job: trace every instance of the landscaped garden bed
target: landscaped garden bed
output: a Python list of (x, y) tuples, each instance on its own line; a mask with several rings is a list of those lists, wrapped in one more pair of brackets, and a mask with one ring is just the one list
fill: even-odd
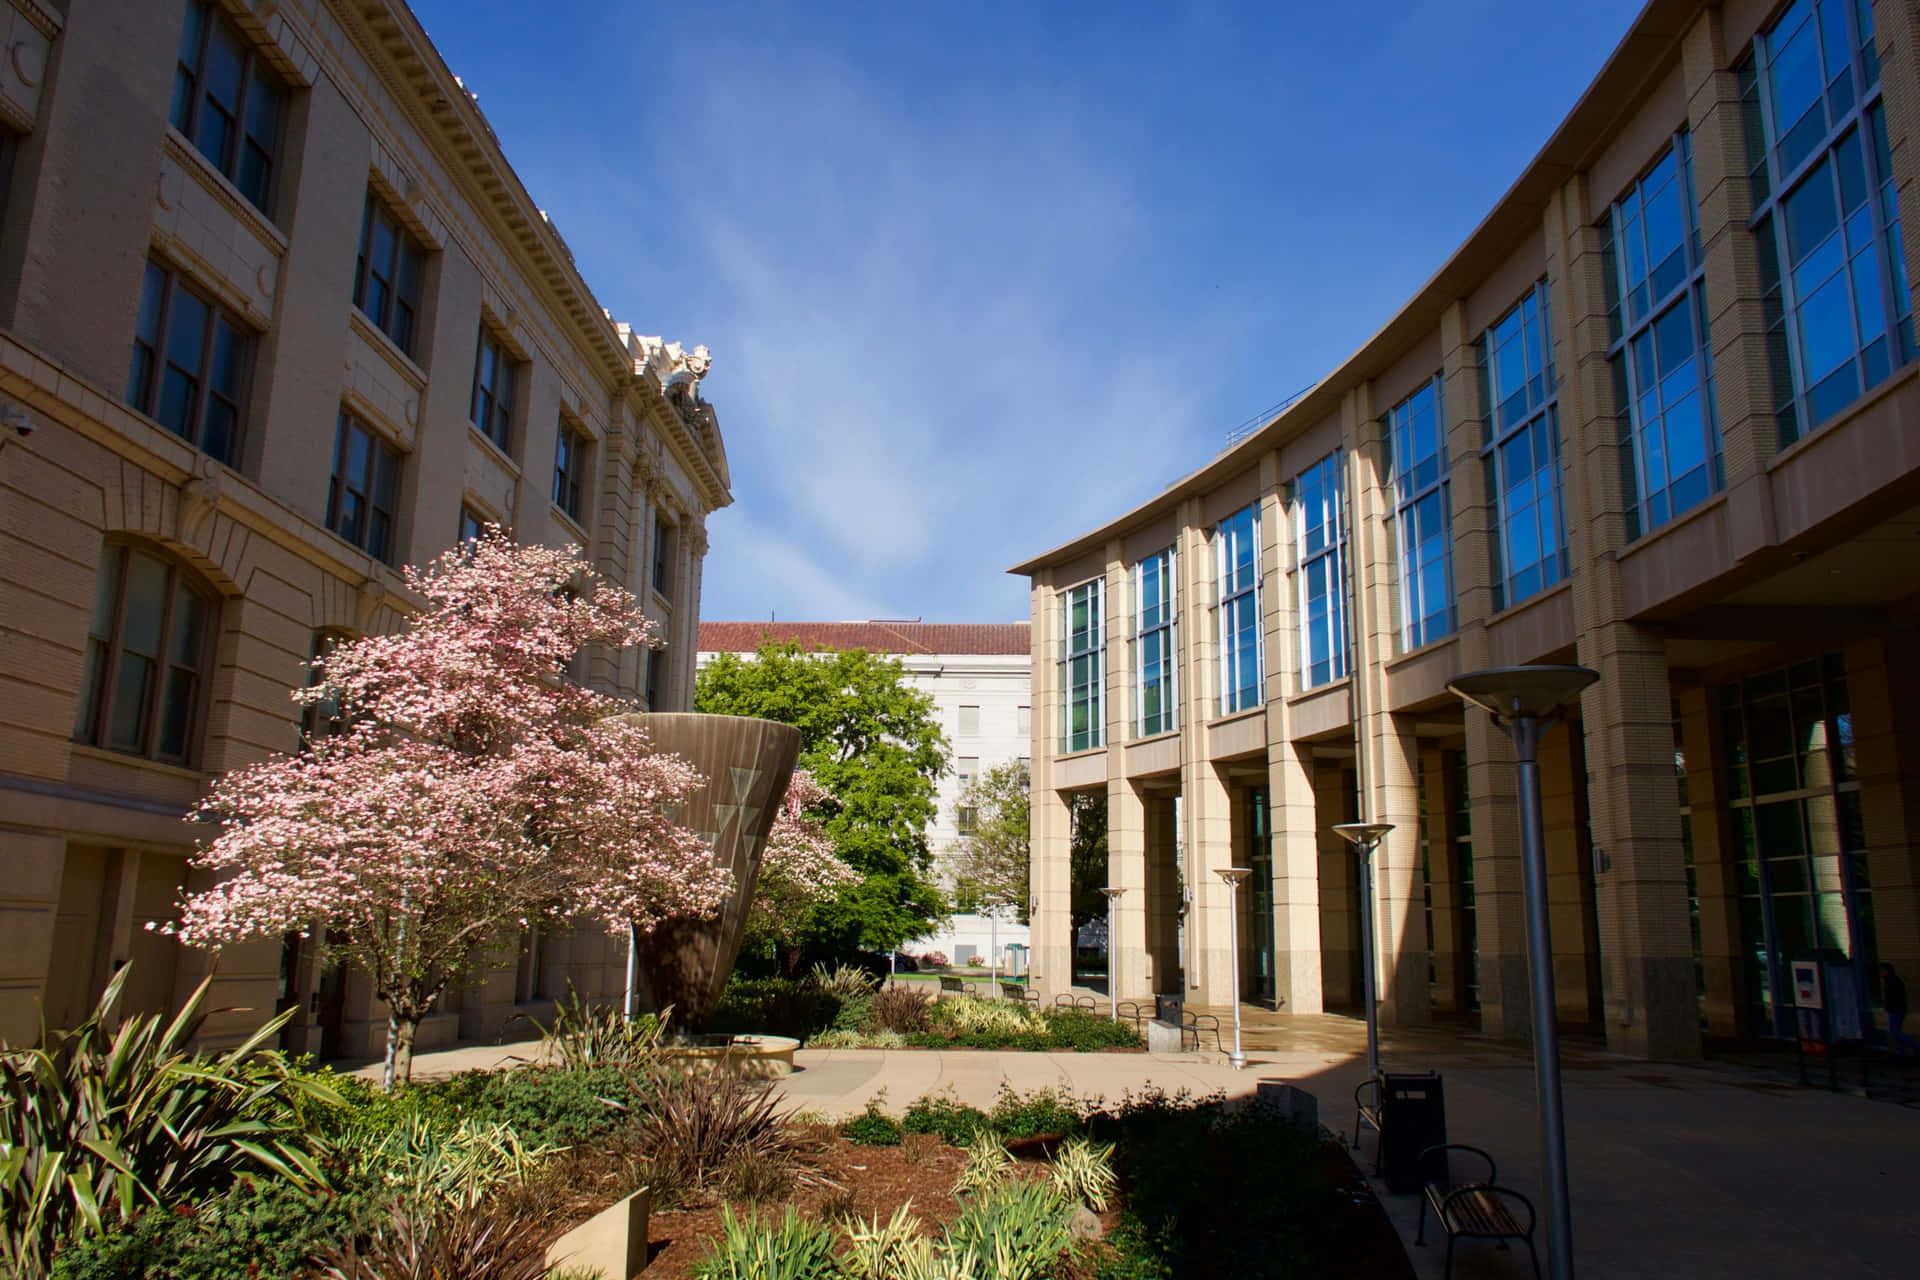
[(1047, 1091), (1003, 1095), (986, 1111), (939, 1094), (891, 1111), (884, 1096), (840, 1124), (789, 1112), (769, 1085), (719, 1070), (692, 1070), (661, 1052), (660, 1025), (569, 1006), (541, 1048), (542, 1066), (469, 1074), (383, 1093), (364, 1082), (290, 1064), (256, 1040), (220, 1055), (187, 1053), (199, 999), (177, 1025), (142, 1016), (114, 1023), (110, 995), (97, 1018), (35, 1050), (6, 1050), (0, 1124), (0, 1220), (11, 1274), (93, 1280), (136, 1275), (159, 1279), (536, 1280), (554, 1238), (643, 1186), (653, 1191), (650, 1276), (944, 1280), (1135, 1280), (1192, 1275), (1317, 1276), (1409, 1274), (1393, 1237), (1341, 1149), (1254, 1102), (1149, 1093), (1108, 1105)]

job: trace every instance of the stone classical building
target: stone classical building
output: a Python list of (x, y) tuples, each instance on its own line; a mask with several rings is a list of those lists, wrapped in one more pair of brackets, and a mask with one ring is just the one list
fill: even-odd
[[(950, 771), (938, 781), (937, 816), (927, 832), (936, 881), (949, 890), (953, 883), (952, 856), (974, 817), (960, 806), (961, 792), (986, 770), (1027, 757), (1030, 738), (1030, 646), (1028, 624), (923, 623), (918, 621), (816, 622), (701, 622), (699, 629), (699, 662), (719, 652), (752, 653), (764, 640), (797, 641), (806, 649), (862, 649), (900, 659), (912, 686), (931, 696), (950, 747)], [(996, 946), (1004, 962), (1006, 947), (1028, 943), (1028, 929), (1011, 916), (997, 920), (964, 912), (953, 917), (938, 933), (914, 942), (911, 948), (942, 951), (957, 962), (969, 954), (984, 962)]]
[[(1358, 1004), (1353, 858), (1328, 827), (1361, 817), (1396, 824), (1376, 862), (1383, 1019), (1420, 1024), (1436, 1011), (1473, 1012), (1489, 1034), (1529, 1032), (1513, 756), (1504, 736), (1446, 692), (1454, 674), (1493, 665), (1578, 661), (1602, 674), (1542, 756), (1559, 1015), (1629, 1054), (1684, 1059), (1709, 1035), (1785, 1036), (1795, 1023), (1787, 965), (1815, 949), (1853, 962), (1842, 983), (1872, 1009), (1878, 959), (1920, 977), (1920, 382), (1911, 319), (1920, 225), (1920, 9), (1852, 0), (1652, 0), (1546, 146), (1454, 255), (1360, 350), (1275, 417), (1149, 502), (1015, 568), (1032, 579), (1036, 970), (1046, 987), (1067, 978), (1067, 799), (1087, 791), (1107, 798), (1122, 995), (1182, 989), (1208, 1001), (1264, 1000), (1301, 1013)], [(1233, 863), (1253, 870), (1241, 902), (1242, 991), (1229, 991), (1227, 892), (1213, 871)]]
[[(698, 392), (708, 355), (635, 334), (603, 312), (558, 232), (521, 185), (480, 110), (399, 0), (3, 0), (10, 49), (0, 72), (0, 712), (0, 1035), (16, 1042), (77, 1015), (120, 961), (133, 960), (132, 1005), (167, 1009), (198, 981), (209, 962), (142, 927), (171, 913), (196, 831), (180, 819), (215, 773), (297, 745), (301, 728), (287, 694), (325, 638), (393, 629), (412, 608), (395, 566), (428, 560), (489, 521), (530, 542), (579, 544), (600, 571), (636, 591), (669, 640), (663, 652), (590, 653), (575, 674), (658, 710), (688, 704), (707, 513), (732, 500), (717, 418)], [(356, 975), (321, 974), (294, 942), (231, 949), (220, 957), (213, 1005), (301, 1009), (287, 1043), (327, 1054), (370, 1052), (385, 1021)], [(589, 994), (618, 988), (624, 951), (588, 928), (567, 937), (523, 938), (519, 962), (449, 994), (421, 1045), (485, 1034), (574, 982)], [(258, 1019), (257, 1011), (216, 1021), (214, 1038)]]

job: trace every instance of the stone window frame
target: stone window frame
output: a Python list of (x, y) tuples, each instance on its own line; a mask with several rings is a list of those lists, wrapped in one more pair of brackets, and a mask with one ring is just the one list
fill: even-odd
[(484, 318), (479, 324), (470, 399), (470, 420), (476, 429), (505, 455), (513, 458), (514, 430), (518, 392), (522, 382), (522, 360)]
[[(169, 110), (169, 123), (262, 214), (272, 219), (293, 88), (221, 7), (210, 0), (186, 0), (180, 44), (177, 51), (173, 95)], [(220, 38), (239, 56), (235, 102), (222, 104), (208, 83), (209, 55)], [(215, 112), (226, 120), (226, 130), (220, 138), (208, 137)]]
[[(255, 331), (208, 290), (197, 286), (183, 270), (158, 257), (149, 257), (143, 277), (126, 390), (127, 404), (214, 459), (237, 468), (241, 463), (255, 350)], [(175, 372), (190, 385), (183, 413), (172, 411)], [(201, 310), (197, 339), (190, 334), (182, 294)], [(225, 430), (217, 436), (214, 427), (224, 409)], [(231, 345), (222, 348), (223, 335), (228, 335)], [(191, 369), (176, 356), (192, 361)]]
[(584, 524), (585, 494), (591, 467), (593, 439), (585, 429), (562, 412), (559, 417), (556, 436), (554, 479), (552, 499), (554, 505), (576, 523)]
[[(111, 538), (104, 543), (83, 662), (73, 733), (73, 741), (121, 754), (192, 768), (198, 759), (221, 620), (220, 595), (197, 570), (157, 546), (129, 539)], [(130, 611), (128, 597), (138, 558), (159, 571), (158, 599), (147, 609)], [(131, 735), (121, 737), (115, 718), (126, 710), (128, 659), (146, 663)], [(150, 613), (152, 653), (129, 648), (129, 613)], [(189, 684), (177, 699), (172, 692), (181, 678)]]
[[(352, 297), (354, 306), (410, 360), (416, 359), (416, 345), (420, 332), (427, 260), (431, 253), (370, 182), (363, 210)], [(385, 263), (373, 261), (380, 233), (389, 237)]]
[[(401, 474), (406, 455), (369, 422), (341, 407), (332, 458), (325, 526), (345, 541), (381, 562), (393, 563), (398, 547), (397, 527)], [(365, 465), (357, 476), (344, 474), (351, 461), (351, 447), (356, 433), (368, 441)], [(360, 501), (358, 517), (346, 523), (346, 499), (352, 496)], [(384, 517), (383, 525), (376, 517)]]

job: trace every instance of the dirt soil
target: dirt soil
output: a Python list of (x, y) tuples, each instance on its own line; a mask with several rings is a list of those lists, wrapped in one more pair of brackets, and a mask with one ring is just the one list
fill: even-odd
[[(819, 1159), (820, 1172), (829, 1182), (799, 1189), (789, 1201), (807, 1217), (818, 1216), (823, 1207), (842, 1214), (848, 1207), (862, 1218), (887, 1218), (907, 1200), (931, 1232), (957, 1215), (960, 1208), (950, 1189), (965, 1163), (965, 1154), (932, 1135), (907, 1135), (900, 1147), (861, 1146), (833, 1133)], [(1328, 1176), (1355, 1208), (1324, 1274), (1330, 1280), (1413, 1280), (1414, 1270), (1392, 1226), (1361, 1173), (1340, 1148), (1327, 1147)], [(685, 1280), (705, 1252), (706, 1242), (721, 1235), (721, 1209), (717, 1207), (654, 1213), (649, 1222), (649, 1264), (641, 1280)], [(1009, 1145), (1023, 1163), (1045, 1159), (1052, 1144), (1045, 1139)], [(1116, 1208), (1101, 1216), (1103, 1227), (1110, 1232), (1119, 1222)]]

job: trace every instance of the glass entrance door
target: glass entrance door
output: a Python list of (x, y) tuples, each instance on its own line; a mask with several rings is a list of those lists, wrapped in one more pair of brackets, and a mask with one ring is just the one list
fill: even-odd
[(1272, 1000), (1276, 995), (1274, 903), (1270, 822), (1267, 788), (1254, 786), (1247, 793), (1245, 830), (1247, 834), (1246, 865), (1252, 869), (1247, 881), (1249, 892), (1249, 926), (1251, 994), (1258, 998)]

